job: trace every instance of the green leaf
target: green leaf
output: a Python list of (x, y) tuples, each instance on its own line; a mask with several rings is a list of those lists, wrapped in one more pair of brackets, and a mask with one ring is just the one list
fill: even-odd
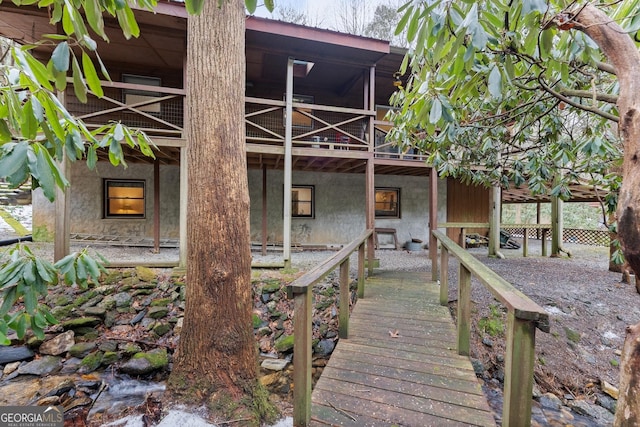
[(192, 15), (195, 15), (200, 14), (203, 8), (205, 0), (185, 0), (185, 4), (187, 12), (188, 13)]
[(493, 98), (498, 100), (502, 98), (502, 79), (501, 74), (497, 66), (494, 65), (491, 70), (488, 80), (488, 88), (490, 93)]
[(0, 177), (7, 178), (19, 171), (26, 162), (27, 160), (27, 154), (29, 146), (26, 140), (18, 143), (7, 143), (2, 146), (0, 150)]
[(65, 41), (56, 46), (52, 54), (51, 58), (56, 71), (64, 73), (68, 72), (69, 66), (69, 62), (70, 56), (68, 43)]
[(102, 11), (100, 3), (96, 0), (85, 0), (84, 5), (84, 9), (87, 21), (92, 29), (100, 36), (104, 39), (108, 41), (108, 39), (104, 31), (104, 23), (102, 15)]
[(77, 98), (83, 103), (87, 103), (87, 87), (86, 85), (76, 57), (74, 56), (72, 61), (73, 67), (73, 78), (74, 92)]
[(138, 38), (140, 31), (133, 12), (127, 4), (124, 8), (116, 11), (116, 15), (121, 28), (126, 39), (129, 39), (133, 36)]
[(96, 164), (98, 159), (96, 149), (94, 145), (90, 145), (87, 151), (87, 167), (91, 170), (95, 169)]
[(10, 141), (14, 138), (13, 137), (5, 119), (0, 119), (0, 143), (5, 143)]
[(432, 102), (430, 113), (429, 120), (430, 123), (435, 124), (439, 121), (442, 115), (442, 105), (439, 99), (435, 98)]
[(84, 73), (88, 85), (90, 89), (98, 98), (102, 98), (104, 95), (102, 87), (92, 60), (86, 52), (82, 52), (82, 61)]
[(112, 165), (117, 166), (123, 160), (123, 156), (121, 144), (116, 140), (112, 138), (109, 147), (109, 158)]
[(22, 109), (21, 122), (21, 132), (23, 137), (28, 140), (34, 140), (37, 134), (38, 128), (38, 122), (33, 111), (31, 98), (24, 105)]
[(257, 0), (245, 0), (245, 4), (246, 8), (249, 13), (250, 14), (254, 14), (257, 6)]

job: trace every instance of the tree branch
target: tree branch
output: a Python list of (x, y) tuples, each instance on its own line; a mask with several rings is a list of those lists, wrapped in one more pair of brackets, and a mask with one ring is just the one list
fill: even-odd
[(575, 108), (595, 114), (607, 119), (615, 122), (619, 122), (619, 117), (603, 111), (595, 107), (580, 104), (563, 95), (563, 94), (553, 89), (544, 83), (540, 77), (538, 79), (540, 86), (543, 90)]
[[(575, 97), (582, 98), (593, 99), (594, 95), (592, 91), (579, 90), (575, 90), (566, 88), (562, 88), (557, 91), (562, 95), (568, 97)], [(601, 93), (596, 93), (595, 98), (596, 100), (612, 104), (616, 104), (618, 100), (618, 95), (613, 95)]]

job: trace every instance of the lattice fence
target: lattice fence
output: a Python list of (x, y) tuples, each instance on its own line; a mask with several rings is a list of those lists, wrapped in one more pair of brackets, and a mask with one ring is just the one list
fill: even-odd
[[(573, 243), (596, 246), (610, 246), (610, 238), (608, 230), (583, 229), (575, 228), (563, 228), (563, 242)], [(519, 238), (523, 238), (523, 228), (521, 227), (517, 228), (505, 226), (501, 229), (509, 233), (514, 237)], [(542, 230), (535, 228), (527, 228), (526, 230), (529, 238), (540, 239), (542, 235)], [(547, 240), (551, 240), (551, 231), (547, 230)]]

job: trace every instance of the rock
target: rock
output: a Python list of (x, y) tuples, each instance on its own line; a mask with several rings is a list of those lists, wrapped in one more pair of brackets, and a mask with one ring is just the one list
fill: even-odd
[(104, 352), (112, 352), (116, 351), (118, 347), (118, 343), (115, 341), (105, 341), (99, 345), (99, 349)]
[(4, 364), (19, 361), (32, 358), (34, 354), (32, 350), (25, 346), (11, 346), (7, 347), (3, 346), (0, 346), (0, 364)]
[(81, 365), (82, 359), (81, 359), (77, 357), (71, 357), (63, 363), (63, 366), (60, 372), (62, 374), (71, 374), (75, 373), (80, 369)]
[(124, 363), (120, 365), (120, 372), (130, 375), (137, 376), (142, 375), (146, 375), (154, 371), (155, 369), (147, 359), (141, 358), (131, 359)]
[(75, 334), (73, 330), (68, 330), (68, 331), (58, 335), (51, 339), (41, 344), (38, 351), (42, 354), (57, 356), (65, 353), (76, 343), (74, 338)]
[(89, 354), (82, 359), (81, 366), (79, 370), (80, 373), (87, 373), (92, 372), (99, 368), (102, 362), (104, 352), (100, 351), (96, 351)]
[(83, 327), (92, 327), (97, 325), (101, 323), (100, 319), (96, 317), (86, 316), (88, 317), (82, 317), (68, 320), (61, 323), (61, 326), (66, 330), (73, 329), (77, 329)]
[(84, 310), (84, 314), (87, 316), (98, 317), (104, 318), (106, 314), (106, 308), (98, 306), (91, 306), (93, 307), (88, 307)]
[(184, 318), (183, 317), (179, 317), (181, 318), (178, 318), (175, 324), (173, 331), (174, 335), (178, 336), (181, 332), (182, 331)]
[(282, 285), (280, 281), (278, 280), (279, 281), (275, 281), (265, 284), (262, 288), (262, 294), (268, 294), (273, 293), (279, 291)]
[(134, 325), (138, 323), (143, 319), (147, 312), (146, 310), (141, 310), (129, 323), (130, 325)]
[(153, 328), (153, 332), (159, 337), (164, 335), (170, 331), (171, 330), (171, 326), (167, 323), (162, 323), (158, 322)]
[(261, 385), (265, 387), (268, 387), (278, 382), (279, 379), (281, 374), (278, 372), (274, 372), (276, 373), (269, 374), (261, 377), (260, 380)]
[(558, 410), (562, 407), (562, 403), (560, 399), (556, 395), (552, 393), (546, 393), (541, 396), (537, 399), (543, 408), (547, 408), (551, 409)]
[(17, 372), (22, 375), (31, 375), (44, 376), (56, 373), (62, 369), (62, 358), (60, 357), (47, 355), (40, 358), (41, 359), (34, 360), (19, 367)]
[(475, 374), (479, 377), (483, 377), (485, 374), (486, 369), (481, 361), (477, 359), (472, 359), (471, 361)]
[(608, 410), (610, 413), (615, 414), (617, 406), (617, 401), (611, 397), (606, 395), (601, 394), (597, 394), (596, 399), (596, 403), (602, 407)]
[(164, 368), (168, 365), (168, 356), (166, 348), (159, 348), (143, 353), (138, 353), (133, 356), (133, 358), (143, 358), (148, 360), (155, 369), (159, 369)]
[(166, 316), (169, 312), (168, 308), (164, 307), (151, 307), (148, 312), (147, 316), (154, 319), (158, 319)]
[(123, 308), (130, 307), (132, 300), (132, 296), (127, 292), (121, 292), (114, 295), (113, 294), (113, 298), (115, 302), (116, 308)]
[(79, 358), (83, 358), (96, 348), (96, 342), (79, 342), (72, 346), (68, 351), (71, 356)]
[(603, 380), (601, 382), (601, 387), (603, 392), (612, 397), (612, 398), (617, 400), (619, 397), (619, 389), (615, 387), (607, 382)]
[(96, 306), (96, 304), (100, 303), (104, 298), (104, 296), (98, 294), (90, 299), (79, 307), (83, 310), (86, 310), (92, 307)]
[(492, 340), (486, 337), (485, 336), (482, 340), (482, 342), (485, 346), (492, 347), (494, 345)]
[(276, 371), (281, 371), (285, 369), (289, 362), (290, 361), (288, 361), (284, 359), (266, 359), (261, 363), (261, 367), (269, 370)]
[(274, 344), (276, 350), (283, 353), (293, 349), (294, 343), (294, 336), (293, 334), (291, 335), (284, 335), (277, 339)]
[(101, 363), (102, 366), (108, 366), (118, 362), (120, 358), (117, 352), (110, 351), (108, 352), (104, 352), (103, 357)]
[(335, 342), (332, 340), (327, 339), (323, 339), (318, 342), (314, 349), (316, 354), (320, 356), (326, 356), (331, 354), (335, 347)]
[(602, 422), (606, 425), (612, 425), (614, 419), (614, 415), (609, 411), (607, 409), (597, 405), (595, 405), (585, 400), (577, 400), (569, 403), (569, 407), (575, 412), (581, 415), (589, 416), (594, 419)]
[(141, 266), (137, 266), (135, 270), (136, 270), (136, 275), (139, 280), (145, 282), (151, 282), (157, 279), (157, 276), (155, 272), (151, 269), (147, 267)]
[(155, 299), (151, 301), (150, 305), (153, 307), (166, 307), (171, 303), (173, 302), (173, 299), (169, 298), (158, 298), (160, 299)]
[(3, 375), (8, 375), (14, 372), (18, 369), (22, 362), (18, 361), (14, 362), (12, 362), (5, 365), (3, 371)]

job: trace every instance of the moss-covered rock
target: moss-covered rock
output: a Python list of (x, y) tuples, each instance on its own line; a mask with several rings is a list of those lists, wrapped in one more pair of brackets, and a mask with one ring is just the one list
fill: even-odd
[(294, 345), (294, 336), (293, 334), (291, 335), (284, 335), (279, 338), (275, 341), (274, 345), (277, 351), (282, 352), (286, 352), (292, 350)]
[(255, 313), (254, 314), (253, 312), (252, 317), (253, 328), (256, 329), (261, 327), (263, 323), (262, 319)]
[(118, 353), (110, 351), (111, 352), (105, 352), (102, 359), (101, 364), (103, 366), (108, 366), (118, 362), (120, 358)]
[(76, 330), (76, 329), (84, 327), (92, 327), (97, 325), (101, 323), (101, 321), (98, 317), (88, 316), (86, 317), (81, 317), (67, 320), (61, 323), (64, 330), (72, 329)]
[(168, 357), (167, 350), (164, 348), (160, 349), (156, 349), (146, 352), (136, 353), (131, 359), (138, 359), (143, 358), (147, 360), (154, 369), (161, 369), (168, 366)]
[(83, 358), (85, 357), (92, 351), (96, 348), (95, 342), (79, 342), (74, 345), (69, 349), (69, 353), (72, 357)]
[(157, 276), (155, 272), (150, 268), (142, 266), (137, 266), (135, 270), (136, 270), (136, 275), (139, 280), (146, 282), (151, 282), (157, 280)]
[(165, 307), (169, 305), (169, 304), (173, 302), (173, 299), (169, 298), (159, 298), (159, 299), (152, 300), (150, 305), (153, 307)]
[(81, 366), (78, 372), (85, 373), (92, 372), (99, 368), (102, 362), (104, 353), (101, 351), (98, 351), (91, 353), (86, 356), (82, 359)]
[(169, 312), (168, 308), (164, 307), (151, 307), (148, 312), (147, 316), (153, 319), (159, 319), (165, 317), (168, 313)]
[(169, 332), (172, 328), (168, 323), (157, 323), (153, 328), (153, 332), (158, 336), (162, 336)]

